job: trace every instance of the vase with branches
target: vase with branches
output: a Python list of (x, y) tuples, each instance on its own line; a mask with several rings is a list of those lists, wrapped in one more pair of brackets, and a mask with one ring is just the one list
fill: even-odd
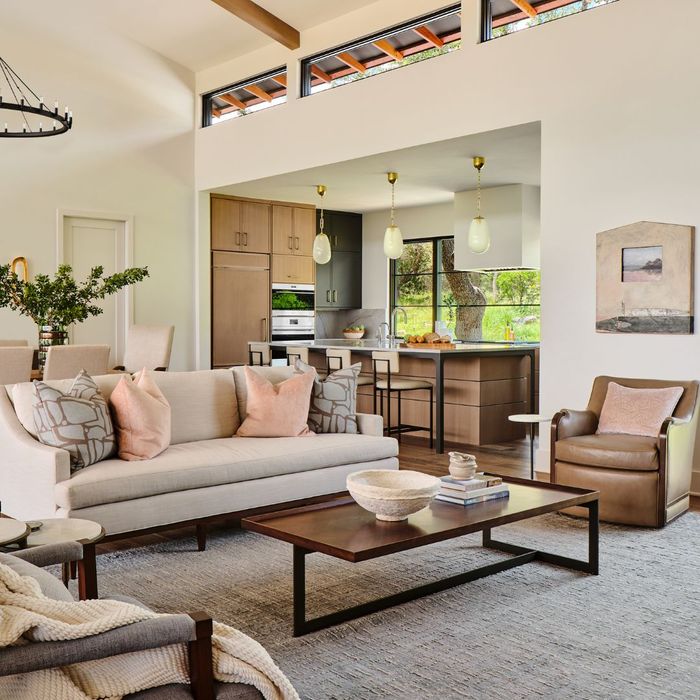
[(97, 302), (149, 276), (148, 267), (130, 268), (105, 277), (103, 266), (93, 267), (84, 282), (75, 281), (71, 265), (60, 265), (53, 278), (45, 274), (37, 274), (33, 280), (25, 281), (12, 271), (10, 265), (2, 265), (0, 269), (0, 308), (6, 307), (32, 319), (39, 329), (39, 365), (43, 367), (48, 346), (67, 343), (67, 328), (74, 323), (82, 323), (90, 317), (102, 314), (104, 310)]

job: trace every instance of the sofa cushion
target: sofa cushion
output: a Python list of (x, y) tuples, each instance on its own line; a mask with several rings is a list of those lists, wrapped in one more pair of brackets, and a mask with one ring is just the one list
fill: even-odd
[(654, 471), (659, 469), (658, 451), (656, 439), (643, 436), (612, 434), (601, 434), (572, 437), (557, 441), (555, 448), (556, 452), (556, 460), (575, 464), (617, 469)]
[(96, 383), (85, 371), (81, 370), (68, 392), (64, 393), (39, 381), (34, 381), (34, 421), (39, 441), (44, 444), (66, 450), (70, 454), (71, 470), (76, 470), (112, 456), (116, 451), (116, 441), (109, 408)]
[(397, 441), (392, 438), (342, 434), (326, 434), (308, 438), (227, 438), (171, 446), (163, 453), (152, 460), (136, 462), (113, 460), (104, 461), (82, 470), (69, 479), (58, 483), (55, 488), (56, 502), (60, 508), (70, 510), (167, 493), (214, 486), (293, 473), (395, 457), (399, 451)]
[(47, 571), (41, 568), (19, 558), (8, 554), (0, 553), (0, 563), (9, 567), (22, 576), (29, 576), (35, 579), (38, 583), (43, 594), (49, 598), (60, 601), (69, 602), (73, 602), (74, 599), (68, 590), (59, 579)]
[(186, 372), (163, 372), (147, 371), (148, 376), (152, 378), (167, 400), (171, 409), (171, 445), (233, 436), (240, 425), (238, 413), (235, 386), (231, 370), (221, 369)]
[[(6, 386), (6, 391), (13, 404), (15, 412), (20, 422), (28, 433), (37, 439), (37, 433), (34, 422), (33, 410), (34, 394), (34, 388), (31, 382)], [(121, 378), (122, 374), (111, 374), (92, 377), (98, 388), (101, 395), (107, 400)], [(50, 380), (43, 383), (65, 394), (69, 392), (75, 379), (66, 379), (64, 380)]]
[[(247, 415), (247, 385), (245, 373), (245, 366), (239, 366), (232, 369), (235, 382), (235, 387), (240, 421), (243, 421)], [(278, 366), (268, 367), (252, 366), (249, 368), (264, 377), (274, 385), (284, 381), (290, 378), (294, 372), (293, 368), (289, 366)]]

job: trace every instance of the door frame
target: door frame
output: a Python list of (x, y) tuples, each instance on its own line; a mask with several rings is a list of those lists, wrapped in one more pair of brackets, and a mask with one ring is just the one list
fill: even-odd
[[(115, 212), (57, 208), (56, 213), (56, 268), (65, 261), (65, 247), (64, 232), (65, 220), (69, 218), (78, 218), (108, 221), (116, 221), (122, 223), (124, 227), (124, 246), (122, 251), (124, 260), (124, 264), (127, 268), (133, 266), (134, 238), (134, 215)], [(116, 320), (117, 340), (117, 345), (114, 349), (114, 356), (118, 364), (123, 363), (126, 339), (134, 318), (134, 300), (131, 286), (127, 286), (118, 293), (123, 295), (124, 305), (124, 317), (120, 328), (119, 319)]]

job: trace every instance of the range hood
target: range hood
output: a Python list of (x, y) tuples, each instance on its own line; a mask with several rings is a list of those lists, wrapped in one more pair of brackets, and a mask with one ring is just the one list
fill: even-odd
[(467, 241), (470, 224), (476, 213), (477, 205), (477, 194), (475, 190), (455, 193), (454, 200), (455, 269), (469, 271), (491, 271), (515, 269), (540, 269), (540, 187), (519, 184), (481, 189), (481, 209), (490, 229), (491, 243), (489, 250), (482, 254), (475, 254), (468, 248)]

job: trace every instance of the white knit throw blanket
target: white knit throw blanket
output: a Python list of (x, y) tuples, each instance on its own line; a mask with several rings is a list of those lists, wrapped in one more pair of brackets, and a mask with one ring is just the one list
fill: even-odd
[[(61, 668), (0, 677), (0, 697), (16, 700), (117, 700), (123, 696), (153, 687), (174, 683), (190, 683), (186, 645), (178, 644), (79, 663)], [(10, 645), (47, 641), (73, 640), (87, 637), (139, 621), (156, 618), (159, 614), (128, 603), (107, 600), (59, 601), (43, 596), (37, 581), (28, 576), (22, 576), (0, 563), (0, 649)], [(245, 683), (255, 686), (267, 700), (300, 700), (296, 691), (262, 646), (243, 633), (223, 624), (214, 623), (213, 646), (214, 677), (221, 682)]]

